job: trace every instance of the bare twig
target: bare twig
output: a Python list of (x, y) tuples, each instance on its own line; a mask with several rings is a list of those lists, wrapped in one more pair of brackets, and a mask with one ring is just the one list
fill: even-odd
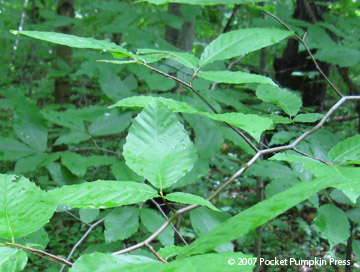
[(156, 252), (151, 245), (146, 243), (145, 245), (158, 259), (164, 263), (167, 263), (167, 261)]
[(48, 257), (59, 262), (63, 263), (65, 267), (65, 265), (71, 266), (74, 264), (69, 261), (65, 259), (58, 256), (52, 254), (43, 250), (37, 249), (31, 247), (25, 246), (15, 243), (4, 242), (3, 244), (7, 245), (8, 246), (13, 246), (25, 250), (29, 251), (33, 253), (37, 253)]
[[(151, 200), (160, 212), (164, 217), (165, 218), (167, 219), (165, 220), (169, 220), (169, 218), (158, 203), (153, 199), (151, 199)], [(187, 241), (185, 240), (179, 231), (175, 226), (174, 224), (170, 223), (170, 225), (177, 234), (181, 240), (182, 240), (185, 245), (188, 245)]]
[(320, 73), (326, 81), (337, 94), (341, 97), (345, 96), (338, 90), (338, 89), (329, 79), (325, 74), (320, 67), (318, 63), (311, 52), (306, 42), (305, 43), (306, 33), (305, 33), (303, 37), (300, 37), (297, 33), (292, 30), (290, 26), (285, 23), (285, 22), (275, 15), (267, 11), (263, 11), (265, 14), (275, 19), (289, 31), (296, 33), (294, 34), (297, 40), (301, 42), (304, 46), (308, 54), (312, 60), (316, 67), (316, 68)]
[[(73, 247), (70, 252), (66, 259), (66, 261), (69, 261), (77, 248), (87, 237), (93, 229), (104, 221), (104, 217), (103, 219), (101, 219), (92, 224), (84, 234)], [(59, 272), (62, 272), (65, 267), (63, 264)]]
[[(259, 159), (262, 155), (275, 153), (288, 150), (295, 150), (297, 145), (307, 137), (318, 130), (324, 125), (326, 121), (343, 103), (349, 100), (360, 100), (360, 95), (358, 96), (344, 96), (334, 105), (331, 108), (327, 113), (316, 126), (301, 135), (292, 143), (287, 145), (264, 149), (259, 151), (242, 167), (225, 182), (211, 195), (206, 199), (211, 200), (213, 199), (236, 179), (240, 176), (252, 165)], [(124, 254), (140, 248), (150, 243), (167, 228), (167, 227), (177, 216), (194, 209), (200, 206), (198, 205), (189, 205), (179, 210), (171, 217), (156, 231), (145, 240), (128, 248), (112, 253), (115, 255)]]
[(117, 155), (119, 157), (121, 157), (121, 154), (117, 152), (103, 148), (99, 147), (83, 147), (79, 148), (76, 148), (68, 150), (67, 150), (68, 152), (75, 151), (92, 150), (97, 150), (112, 154)]
[[(189, 89), (199, 97), (214, 113), (218, 113), (216, 109), (195, 89), (194, 89), (192, 85), (178, 78), (155, 68), (144, 63), (138, 62), (142, 65), (153, 71), (158, 73), (183, 85)], [(225, 124), (231, 128), (244, 139), (251, 148), (257, 152), (259, 152), (257, 148), (244, 133), (232, 125), (225, 122)]]

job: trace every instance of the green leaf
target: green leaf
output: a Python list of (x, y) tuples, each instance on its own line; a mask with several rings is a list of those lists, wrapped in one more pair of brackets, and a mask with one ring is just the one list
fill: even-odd
[(113, 164), (116, 160), (112, 157), (104, 156), (97, 156), (85, 157), (75, 153), (69, 152), (65, 152), (67, 153), (62, 153), (61, 157), (62, 159), (62, 164), (68, 168), (74, 175), (80, 176), (84, 176), (86, 172), (88, 167), (93, 166), (100, 166)]
[(9, 161), (17, 160), (22, 157), (37, 153), (38, 151), (27, 145), (15, 140), (15, 139), (10, 138), (6, 138), (0, 137), (0, 158), (3, 160), (11, 160)]
[[(107, 254), (98, 252), (94, 252), (96, 253), (82, 255), (74, 264), (69, 271), (70, 272), (109, 272), (124, 271), (128, 272), (143, 271), (148, 266), (152, 264), (161, 264), (161, 263), (153, 259), (144, 256), (128, 255), (123, 255), (115, 256), (111, 254)], [(152, 271), (157, 271), (156, 269)]]
[[(249, 272), (253, 271), (254, 265), (246, 265), (238, 266), (239, 259), (246, 259), (253, 262), (255, 259), (250, 255), (245, 255), (239, 252), (227, 252), (225, 253), (207, 254), (174, 261), (165, 264), (150, 258), (142, 256), (130, 255), (119, 255), (117, 256), (109, 254), (101, 253), (86, 254), (81, 256), (73, 265), (69, 272), (116, 272), (120, 271), (133, 272), (155, 272), (204, 272), (217, 272), (221, 271), (232, 272)], [(227, 261), (231, 258), (235, 261), (233, 265), (229, 265)]]
[[(259, 226), (269, 221), (292, 207), (305, 200), (322, 189), (339, 184), (340, 183), (337, 177), (327, 177), (325, 178), (319, 178), (315, 179), (310, 182), (302, 182), (289, 189), (259, 203), (234, 216), (211, 230), (203, 236), (199, 238), (189, 246), (184, 248), (184, 252), (180, 253), (180, 257), (203, 253), (225, 243), (240, 237)], [(359, 182), (352, 181), (349, 185), (350, 186)]]
[(256, 91), (256, 96), (260, 99), (265, 102), (272, 103), (278, 105), (284, 112), (290, 116), (295, 116), (300, 109), (302, 105), (302, 101), (298, 96), (291, 92), (280, 88), (279, 87), (266, 84), (261, 84)]
[(186, 204), (197, 204), (203, 206), (205, 206), (213, 210), (218, 211), (219, 211), (212, 203), (205, 199), (199, 196), (187, 193), (179, 192), (174, 192), (176, 193), (171, 193), (166, 195), (164, 198), (170, 201)]
[(106, 95), (108, 97), (113, 101), (117, 101), (121, 99), (134, 95), (133, 94), (123, 81), (121, 80), (116, 71), (113, 71), (110, 66), (109, 68), (100, 70), (99, 81), (101, 88), (101, 89)]
[(198, 75), (200, 77), (207, 80), (219, 83), (241, 84), (248, 83), (264, 83), (277, 86), (270, 78), (263, 76), (239, 71), (235, 72), (229, 71), (206, 71), (204, 72), (199, 72)]
[(281, 131), (279, 132), (278, 132), (273, 135), (269, 144), (269, 146), (277, 145), (281, 145), (287, 143), (296, 136), (292, 133), (288, 131)]
[(205, 48), (201, 56), (199, 66), (203, 67), (217, 60), (223, 60), (228, 59), (246, 54), (276, 43), (282, 40), (292, 34), (291, 32), (278, 29), (274, 28), (251, 28), (247, 29), (243, 29), (231, 31), (226, 33), (222, 34), (208, 45)]
[[(156, 231), (159, 227), (165, 223), (165, 218), (156, 211), (152, 209), (142, 208), (140, 212), (140, 215), (141, 221), (147, 229), (148, 231), (152, 233)], [(174, 244), (174, 231), (170, 226), (166, 226), (168, 227), (156, 238), (161, 242), (161, 244), (165, 246), (169, 246)]]
[(346, 241), (350, 234), (350, 225), (347, 217), (345, 213), (340, 209), (330, 204), (326, 204), (321, 206), (317, 213), (315, 218), (314, 223), (321, 231), (320, 235), (329, 241), (331, 250), (335, 245), (341, 243), (346, 244)]
[(104, 233), (106, 242), (110, 242), (120, 240), (124, 240), (130, 237), (138, 231), (139, 223), (139, 209), (136, 207), (122, 207), (113, 211), (108, 215), (106, 216), (104, 224), (105, 224), (105, 229)]
[(161, 97), (143, 96), (136, 96), (121, 100), (110, 107), (145, 107), (155, 102), (159, 102), (165, 105), (174, 112), (179, 112), (193, 114), (199, 114), (204, 115), (213, 120), (226, 122), (235, 126), (237, 126), (244, 130), (253, 136), (256, 140), (260, 140), (261, 133), (267, 129), (271, 128), (273, 123), (271, 119), (257, 115), (253, 114), (231, 113), (218, 114), (206, 112), (201, 109), (187, 103)]
[(125, 163), (126, 162), (118, 161), (112, 165), (112, 171), (116, 179), (120, 181), (125, 180), (137, 181), (142, 182), (144, 181), (144, 178), (138, 175), (128, 167)]
[(220, 5), (227, 4), (229, 5), (234, 4), (252, 4), (258, 2), (263, 2), (263, 0), (142, 0), (153, 4), (160, 5), (168, 3), (180, 3), (194, 5)]
[(316, 54), (314, 56), (317, 60), (324, 61), (342, 67), (348, 67), (355, 66), (360, 60), (360, 50), (356, 48), (352, 48), (344, 45), (336, 44), (337, 45), (327, 46), (326, 45), (326, 49), (322, 49), (318, 50)]
[(337, 164), (341, 164), (347, 161), (351, 161), (353, 160), (355, 161), (360, 159), (360, 134), (348, 138), (343, 141), (342, 141), (337, 144), (329, 151), (328, 155), (330, 160)]
[(183, 52), (169, 51), (164, 50), (148, 49), (138, 49), (138, 53), (142, 55), (142, 57), (147, 56), (156, 56), (161, 57), (160, 59), (164, 58), (168, 58), (173, 60), (189, 68), (195, 69), (198, 67), (199, 63), (199, 59), (194, 56), (194, 55), (187, 53)]
[(98, 40), (91, 38), (80, 37), (61, 33), (50, 32), (38, 31), (24, 31), (10, 30), (11, 33), (15, 35), (21, 34), (26, 36), (45, 41), (57, 44), (69, 46), (69, 47), (94, 49), (103, 50), (118, 54), (119, 55), (124, 57), (127, 56), (134, 59), (137, 59), (136, 55), (135, 55), (128, 51), (124, 48), (112, 42), (104, 40)]
[(15, 173), (18, 174), (22, 174), (27, 172), (34, 171), (39, 167), (40, 167), (48, 155), (41, 153), (39, 153), (37, 154), (25, 157), (22, 158), (17, 161), (15, 167)]
[(13, 127), (16, 134), (22, 141), (30, 146), (36, 150), (40, 152), (44, 152), (46, 148), (47, 144), (47, 137), (48, 135), (47, 130), (43, 123), (43, 121), (36, 106), (24, 99), (20, 99), (22, 100), (17, 101), (14, 109), (14, 123)]
[(77, 208), (87, 209), (110, 208), (118, 206), (135, 204), (136, 203), (145, 201), (154, 197), (158, 196), (157, 192), (148, 185), (135, 182), (99, 180), (92, 182), (86, 182), (81, 184), (64, 186), (47, 192), (48, 199), (58, 204), (62, 204)]
[(295, 122), (310, 123), (315, 122), (323, 118), (324, 116), (323, 114), (315, 113), (308, 113), (306, 114), (299, 114), (295, 116), (294, 120)]
[(100, 214), (100, 210), (98, 209), (80, 209), (79, 212), (79, 216), (81, 220), (89, 224), (90, 223), (94, 221), (98, 216)]
[(0, 271), (3, 272), (14, 272), (23, 271), (27, 263), (28, 259), (26, 253), (22, 250), (16, 248), (10, 247), (0, 247)]
[(88, 134), (81, 132), (70, 132), (72, 133), (62, 135), (55, 141), (54, 146), (58, 145), (67, 144), (77, 144), (86, 141), (90, 139), (90, 137)]
[(170, 90), (176, 87), (176, 82), (173, 80), (166, 78), (163, 76), (159, 74), (155, 73), (149, 73), (151, 74), (144, 75), (143, 78), (148, 86), (150, 91), (158, 91), (165, 92)]
[(197, 155), (194, 147), (182, 125), (179, 122), (176, 116), (163, 104), (157, 103), (147, 107), (136, 117), (129, 131), (123, 150), (123, 155), (128, 166), (138, 174), (145, 177), (152, 184), (161, 190), (171, 186), (192, 169), (197, 159)]
[(0, 203), (2, 203), (0, 207), (0, 238), (10, 239), (19, 238), (28, 234), (35, 232), (48, 222), (57, 207), (52, 203), (45, 201), (45, 193), (33, 183), (23, 177), (16, 180), (15, 176), (0, 174)]
[(61, 111), (62, 112), (54, 111), (42, 111), (42, 116), (47, 120), (55, 124), (72, 129), (73, 130), (78, 131), (85, 132), (85, 128), (83, 120), (78, 117), (73, 115), (71, 112)]
[(132, 116), (132, 112), (128, 112), (123, 114), (119, 114), (119, 112), (115, 110), (115, 111), (106, 112), (103, 116), (100, 116), (90, 125), (89, 130), (90, 135), (97, 136), (103, 136), (107, 135), (116, 134), (123, 132), (130, 124)]

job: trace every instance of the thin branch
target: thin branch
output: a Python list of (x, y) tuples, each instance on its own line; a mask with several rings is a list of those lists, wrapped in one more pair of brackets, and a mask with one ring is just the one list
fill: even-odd
[(344, 97), (344, 96), (333, 83), (329, 79), (325, 74), (320, 67), (318, 63), (311, 52), (306, 42), (305, 43), (306, 33), (304, 35), (302, 39), (296, 32), (292, 30), (290, 26), (285, 23), (285, 22), (275, 15), (267, 11), (263, 11), (264, 13), (278, 21), (280, 24), (284, 26), (287, 30), (296, 33), (294, 34), (297, 40), (301, 42), (304, 46), (308, 54), (312, 60), (316, 67), (316, 68), (320, 73), (326, 81), (331, 87), (340, 97)]
[[(188, 245), (187, 241), (185, 240), (179, 231), (172, 222), (171, 224), (170, 222), (170, 225), (182, 241), (185, 245)], [(151, 200), (160, 212), (164, 217), (167, 220), (169, 220), (169, 218), (158, 203), (153, 199), (151, 199)]]
[[(105, 220), (104, 218), (101, 219), (92, 224), (84, 234), (73, 247), (70, 252), (66, 259), (68, 261), (70, 260), (75, 251), (78, 247), (87, 237), (93, 229)], [(62, 272), (65, 267), (63, 264), (59, 272)]]
[(240, 6), (238, 3), (237, 5), (235, 5), (228, 20), (226, 25), (223, 30), (222, 33), (225, 33), (231, 30), (231, 24)]
[[(211, 195), (206, 200), (212, 200), (236, 179), (241, 175), (263, 155), (275, 153), (288, 150), (292, 150), (296, 149), (296, 145), (302, 141), (308, 136), (320, 129), (324, 125), (326, 121), (345, 101), (350, 100), (360, 100), (360, 95), (358, 96), (344, 96), (334, 105), (331, 108), (327, 113), (315, 127), (299, 136), (293, 143), (287, 145), (276, 147), (264, 149), (259, 151), (242, 167), (234, 174), (224, 183)], [(144, 241), (122, 250), (113, 253), (113, 255), (118, 255), (127, 253), (145, 246), (150, 243), (167, 228), (168, 225), (178, 216), (184, 213), (193, 210), (201, 205), (189, 205), (179, 210), (162, 225), (162, 226), (146, 239)]]
[[(20, 22), (19, 24), (18, 31), (22, 31), (23, 30), (23, 26), (25, 21), (26, 13), (26, 8), (28, 4), (29, 1), (28, 0), (24, 0), (23, 9), (21, 16)], [(12, 60), (14, 60), (16, 52), (18, 47), (19, 41), (19, 36), (18, 34), (14, 44), (13, 49), (13, 53)]]
[(167, 261), (156, 252), (151, 245), (146, 243), (145, 245), (158, 259), (164, 263), (167, 263)]
[(296, 148), (293, 148), (294, 151), (304, 156), (312, 159), (315, 160), (322, 162), (322, 163), (327, 165), (331, 165), (331, 164), (319, 158), (312, 156), (301, 151)]
[[(192, 85), (178, 78), (155, 68), (144, 63), (138, 62), (142, 65), (153, 71), (158, 73), (183, 85), (189, 89), (199, 97), (213, 112), (217, 114), (218, 113), (216, 109), (195, 89), (194, 89)], [(232, 125), (225, 122), (227, 126), (231, 128), (238, 134), (249, 144), (251, 148), (257, 152), (259, 151), (257, 148), (243, 132), (236, 128)]]
[(74, 214), (65, 209), (64, 212), (68, 214), (76, 219), (82, 223), (88, 226), (89, 228), (91, 225), (87, 223), (80, 218)]
[(103, 148), (99, 147), (80, 147), (82, 148), (78, 148), (67, 150), (68, 152), (75, 151), (92, 150), (98, 150), (108, 153), (116, 155), (119, 157), (121, 157), (121, 154), (117, 152)]
[(31, 247), (25, 246), (18, 244), (14, 243), (4, 242), (5, 245), (9, 246), (13, 246), (25, 250), (29, 251), (33, 253), (37, 253), (48, 257), (59, 262), (63, 263), (65, 267), (65, 265), (71, 266), (74, 264), (69, 261), (65, 259), (58, 256), (52, 254), (43, 250), (37, 249)]

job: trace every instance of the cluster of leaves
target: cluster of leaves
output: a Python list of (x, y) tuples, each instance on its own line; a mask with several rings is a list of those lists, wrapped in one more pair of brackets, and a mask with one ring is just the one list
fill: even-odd
[[(357, 199), (360, 194), (359, 175), (360, 136), (335, 135), (329, 130), (320, 130), (333, 112), (346, 102), (360, 99), (360, 96), (345, 96), (324, 115), (302, 107), (301, 98), (294, 92), (280, 87), (269, 77), (242, 71), (234, 71), (224, 68), (228, 60), (245, 56), (294, 36), (294, 32), (271, 27), (259, 27), (255, 26), (222, 34), (206, 45), (198, 55), (176, 51), (165, 44), (163, 49), (150, 48), (140, 42), (132, 42), (129, 49), (108, 41), (43, 31), (12, 31), (12, 33), (71, 47), (98, 50), (102, 53), (78, 53), (78, 59), (85, 60), (73, 75), (65, 62), (60, 70), (50, 70), (49, 78), (66, 75), (81, 81), (97, 75), (102, 94), (97, 99), (106, 101), (84, 107), (64, 104), (60, 105), (46, 103), (40, 108), (19, 89), (1, 90), (4, 113), (11, 115), (11, 126), (5, 124), (0, 140), (1, 163), (10, 171), (0, 175), (0, 238), (1, 269), (5, 271), (20, 271), (27, 265), (27, 251), (42, 254), (71, 266), (70, 271), (215, 271), (252, 271), (254, 265), (240, 266), (228, 266), (227, 259), (252, 258), (251, 251), (230, 242), (246, 235), (250, 238), (253, 230), (295, 206), (302, 210), (300, 203), (309, 199), (304, 205), (317, 210), (312, 227), (320, 236), (328, 241), (331, 249), (340, 244), (345, 244), (354, 228), (349, 226), (359, 223), (359, 207)], [(47, 240), (44, 228), (56, 211), (70, 213), (91, 230), (104, 222), (104, 246), (87, 250), (73, 264), (71, 259), (52, 255), (45, 251)], [(345, 67), (351, 67), (359, 61), (359, 43), (345, 33), (343, 37), (346, 44), (332, 42), (331, 48), (345, 54), (338, 58), (328, 57), (328, 44), (316, 39), (318, 34), (327, 35), (325, 31), (329, 24), (324, 23), (309, 27), (310, 47), (318, 50), (314, 58)], [(258, 178), (268, 181), (265, 191), (266, 199), (257, 203), (237, 203), (233, 196), (228, 195), (215, 199), (227, 187), (237, 195), (242, 194), (242, 187), (253, 186)], [(180, 3), (204, 5), (221, 4), (220, 1), (174, 1)], [(308, 224), (298, 217), (298, 228), (309, 229)], [(317, 193), (323, 191), (332, 201), (329, 205)], [(271, 140), (268, 148), (263, 142), (265, 135), (272, 135)], [(360, 242), (354, 239), (353, 249), (358, 253)], [(132, 6), (121, 2), (125, 14)], [(88, 99), (89, 94), (79, 95), (74, 100)], [(257, 160), (268, 154), (276, 154), (268, 160)], [(130, 25), (137, 17), (135, 12), (133, 17), (128, 18)], [(163, 4), (169, 1), (147, 1), (156, 4)], [(106, 29), (113, 29), (116, 24), (115, 20)], [(336, 206), (334, 202), (346, 207), (346, 211)], [(227, 1), (228, 5), (245, 1)], [(296, 31), (300, 23), (293, 21)], [(21, 176), (23, 173), (35, 182)], [(231, 145), (232, 153), (226, 149)], [(177, 219), (177, 227), (172, 224)], [(125, 76), (120, 80), (119, 73)]]

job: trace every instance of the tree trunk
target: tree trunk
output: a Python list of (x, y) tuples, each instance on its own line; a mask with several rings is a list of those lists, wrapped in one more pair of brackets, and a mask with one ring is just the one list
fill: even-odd
[[(59, 77), (55, 79), (55, 103), (66, 103), (70, 102), (71, 85), (68, 75), (63, 77)], [(74, 16), (74, 4), (73, 0), (59, 0), (57, 11), (59, 15), (67, 16), (73, 18)], [(70, 66), (71, 62), (72, 49), (69, 47), (61, 45), (57, 45), (56, 50), (57, 57), (63, 61)], [(73, 27), (69, 26), (58, 27), (58, 31), (67, 34), (72, 34), (72, 28)], [(58, 67), (57, 63), (55, 66)]]
[[(312, 79), (306, 76), (295, 76), (291, 74), (296, 71), (305, 73), (307, 72), (316, 71), (315, 65), (308, 57), (308, 55), (306, 51), (299, 52), (299, 42), (294, 39), (289, 40), (281, 58), (275, 58), (274, 63), (274, 68), (276, 73), (275, 78), (280, 85), (294, 90), (298, 90), (302, 92), (303, 106), (316, 106), (319, 110), (323, 110), (323, 104), (327, 85), (323, 80), (323, 78), (319, 75)], [(322, 14), (326, 11), (326, 7), (317, 5), (312, 1), (304, 0), (297, 0), (294, 13), (293, 18), (313, 23), (315, 23), (322, 20)], [(327, 76), (329, 74), (330, 64), (318, 61), (319, 66)]]

